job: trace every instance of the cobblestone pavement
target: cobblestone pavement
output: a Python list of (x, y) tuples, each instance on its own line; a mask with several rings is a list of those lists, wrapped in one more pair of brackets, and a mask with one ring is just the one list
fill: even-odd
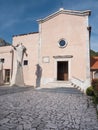
[(0, 96), (3, 95), (10, 94), (17, 93), (30, 90), (34, 88), (29, 86), (24, 87), (20, 87), (16, 86), (12, 87), (6, 85), (4, 86), (0, 86)]
[(59, 89), (39, 89), (37, 90), (31, 89), (27, 91), (23, 91), (15, 93), (13, 90), (13, 94), (7, 93), (4, 95), (1, 94), (0, 99), (0, 130), (98, 130), (98, 122), (94, 105), (91, 100), (90, 98), (76, 90), (71, 88), (61, 88)]

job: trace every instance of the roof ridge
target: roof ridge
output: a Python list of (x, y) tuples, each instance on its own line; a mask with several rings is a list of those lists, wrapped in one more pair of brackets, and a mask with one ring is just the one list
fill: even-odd
[(91, 10), (80, 11), (76, 10), (66, 10), (62, 8), (59, 9), (59, 10), (53, 13), (42, 19), (38, 19), (37, 22), (42, 23), (60, 14), (67, 14), (81, 16), (87, 16), (91, 14)]

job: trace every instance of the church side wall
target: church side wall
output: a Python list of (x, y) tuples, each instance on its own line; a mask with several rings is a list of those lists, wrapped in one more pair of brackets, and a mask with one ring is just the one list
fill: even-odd
[(28, 61), (28, 65), (23, 65), (24, 79), (25, 84), (27, 85), (36, 86), (36, 73), (35, 75), (36, 71), (36, 65), (38, 61), (37, 58), (38, 60), (38, 51), (37, 53), (38, 43), (37, 45), (38, 41), (38, 33), (34, 33), (36, 34), (30, 34), (26, 35), (18, 36), (13, 37), (13, 45), (16, 45), (20, 43), (24, 43), (22, 44), (26, 47), (28, 56), (26, 56), (28, 57), (24, 56), (24, 60), (27, 60)]

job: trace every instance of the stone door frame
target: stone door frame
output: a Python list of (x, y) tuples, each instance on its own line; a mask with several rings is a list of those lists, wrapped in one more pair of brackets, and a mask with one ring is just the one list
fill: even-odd
[(57, 66), (58, 62), (62, 62), (63, 61), (68, 62), (68, 82), (71, 78), (71, 58), (57, 58), (56, 60), (55, 58), (54, 65), (54, 77), (55, 81), (59, 81), (57, 79), (57, 68), (58, 70)]

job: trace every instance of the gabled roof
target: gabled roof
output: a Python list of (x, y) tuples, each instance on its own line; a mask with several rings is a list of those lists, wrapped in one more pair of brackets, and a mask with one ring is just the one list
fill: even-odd
[(36, 22), (42, 23), (60, 14), (67, 14), (72, 15), (83, 16), (87, 16), (91, 14), (91, 11), (89, 10), (81, 11), (69, 10), (65, 10), (62, 8), (61, 7), (58, 11), (48, 16), (43, 19), (36, 20), (38, 21)]
[(98, 56), (96, 57), (91, 57), (91, 70), (98, 70)]

